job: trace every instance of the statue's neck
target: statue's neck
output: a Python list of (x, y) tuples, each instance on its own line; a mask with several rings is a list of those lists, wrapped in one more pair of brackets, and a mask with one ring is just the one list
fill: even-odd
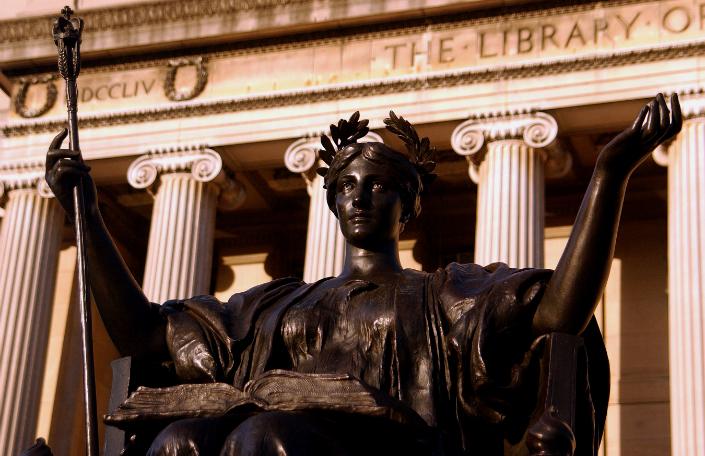
[(341, 274), (337, 277), (347, 280), (354, 279), (371, 280), (378, 279), (388, 276), (395, 276), (403, 271), (399, 258), (398, 242), (394, 241), (389, 243), (371, 248), (362, 248), (346, 242), (346, 253), (345, 260)]

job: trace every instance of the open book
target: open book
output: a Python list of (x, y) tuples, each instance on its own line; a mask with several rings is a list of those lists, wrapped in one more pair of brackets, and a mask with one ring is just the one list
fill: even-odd
[(271, 370), (246, 384), (243, 391), (225, 383), (185, 384), (171, 387), (159, 388), (140, 387), (112, 413), (105, 416), (105, 423), (122, 428), (131, 427), (139, 423), (172, 421), (176, 419), (200, 417), (214, 417), (271, 410), (293, 411), (300, 410), (323, 410), (352, 413), (386, 418), (404, 424), (425, 426), (424, 421), (411, 408), (349, 375), (333, 374), (304, 374), (283, 370)]

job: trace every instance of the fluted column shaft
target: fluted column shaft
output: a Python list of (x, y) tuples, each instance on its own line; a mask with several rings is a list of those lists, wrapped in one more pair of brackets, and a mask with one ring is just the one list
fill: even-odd
[(461, 123), (454, 131), (451, 141), (454, 151), (468, 159), (470, 177), (478, 186), (476, 231), (475, 240), (475, 262), (479, 264), (503, 262), (513, 267), (543, 267), (544, 257), (544, 175), (548, 174), (555, 177), (565, 174), (572, 164), (570, 156), (559, 148), (556, 142), (558, 129), (555, 119), (548, 114), (539, 112), (474, 118)]
[(146, 188), (152, 186), (159, 179), (152, 215), (143, 289), (147, 298), (154, 302), (161, 303), (170, 299), (182, 299), (209, 292), (215, 219), (219, 201), (227, 203), (227, 210), (238, 206), (244, 198), (242, 187), (223, 175), (221, 158), (216, 152), (200, 145), (173, 149), (153, 151), (136, 159), (128, 169), (128, 180), (135, 188)]
[(40, 196), (35, 183), (32, 187), (24, 185), (9, 192), (4, 217), (0, 226), (0, 392), (0, 455), (15, 455), (32, 444), (34, 440), (46, 351), (58, 256), (60, 248), (63, 213), (55, 199)]
[(705, 456), (705, 119), (702, 115), (685, 121), (682, 132), (670, 146), (666, 157), (668, 168), (669, 331), (671, 438), (671, 454), (681, 456)]
[(504, 262), (514, 267), (542, 267), (544, 260), (543, 243), (544, 221), (544, 184), (543, 161), (539, 152), (529, 146), (522, 140), (500, 140), (489, 143), (486, 157), (479, 167), (477, 220), (475, 242), (475, 262), (479, 264), (487, 264), (498, 261)]
[(345, 254), (345, 240), (340, 230), (338, 220), (330, 210), (326, 201), (326, 191), (323, 187), (323, 177), (316, 176), (309, 185), (310, 202), (307, 234), (306, 251), (303, 280), (308, 283), (327, 277), (338, 275), (342, 270)]
[(161, 175), (160, 185), (156, 195), (152, 215), (143, 288), (148, 299), (160, 303), (169, 299), (186, 298), (201, 294), (207, 294), (210, 281), (214, 227), (216, 211), (217, 189), (213, 184), (198, 181), (189, 173), (173, 173)]

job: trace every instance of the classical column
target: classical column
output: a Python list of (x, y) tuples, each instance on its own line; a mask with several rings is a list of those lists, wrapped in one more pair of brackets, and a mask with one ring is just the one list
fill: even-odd
[(671, 454), (681, 456), (705, 456), (705, 113), (705, 96), (685, 95), (682, 99), (683, 112), (686, 119), (681, 133), (668, 147), (660, 148), (654, 153), (655, 162), (668, 167), (668, 265), (670, 396)]
[[(326, 200), (326, 191), (323, 187), (323, 178), (316, 173), (316, 169), (321, 166), (318, 157), (318, 151), (321, 147), (319, 135), (302, 138), (291, 144), (285, 152), (285, 164), (290, 171), (302, 174), (307, 184), (307, 189), (310, 199), (304, 272), (303, 280), (308, 283), (327, 277), (338, 275), (342, 269), (345, 251), (345, 242), (339, 227), (337, 219), (328, 207)], [(375, 133), (370, 132), (364, 137), (358, 142), (383, 142), (382, 138)]]
[(216, 152), (203, 146), (194, 146), (151, 151), (135, 160), (128, 169), (128, 181), (135, 188), (149, 188), (159, 179), (152, 215), (143, 288), (146, 296), (153, 302), (161, 303), (169, 299), (179, 299), (208, 293), (209, 289), (216, 210), (220, 201), (228, 204), (229, 208), (234, 208), (244, 200), (244, 192), (241, 186), (224, 175), (221, 158)]
[(14, 456), (34, 442), (45, 359), (57, 263), (64, 217), (63, 212), (44, 181), (44, 162), (38, 161), (33, 163), (7, 164), (0, 166), (0, 198), (5, 194), (6, 200), (4, 214), (0, 228), (0, 392), (0, 454)]
[(468, 158), (470, 178), (478, 185), (477, 220), (475, 246), (475, 263), (486, 264), (498, 261), (504, 262), (514, 267), (542, 267), (544, 260), (543, 250), (544, 232), (544, 173), (554, 175), (567, 172), (571, 164), (569, 155), (561, 152), (556, 145), (557, 127), (555, 119), (547, 114), (539, 112), (483, 118), (473, 118), (462, 123), (454, 130), (451, 140), (453, 151)]

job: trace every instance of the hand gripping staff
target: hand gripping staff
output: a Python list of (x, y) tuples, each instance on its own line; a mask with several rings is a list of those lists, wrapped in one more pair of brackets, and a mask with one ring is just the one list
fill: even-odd
[[(87, 456), (98, 456), (98, 444), (96, 415), (95, 383), (93, 359), (93, 349), (89, 294), (86, 271), (86, 261), (84, 227), (83, 183), (79, 182), (73, 190), (73, 195), (79, 290), (79, 303), (81, 319), (81, 333), (83, 368), (83, 376)], [(54, 20), (52, 34), (57, 47), (59, 72), (65, 81), (68, 118), (69, 149), (80, 152), (78, 132), (77, 109), (77, 80), (80, 70), (80, 48), (83, 20), (77, 17), (71, 17), (73, 11), (66, 5), (61, 11), (61, 15)], [(77, 159), (82, 160), (79, 154)]]

